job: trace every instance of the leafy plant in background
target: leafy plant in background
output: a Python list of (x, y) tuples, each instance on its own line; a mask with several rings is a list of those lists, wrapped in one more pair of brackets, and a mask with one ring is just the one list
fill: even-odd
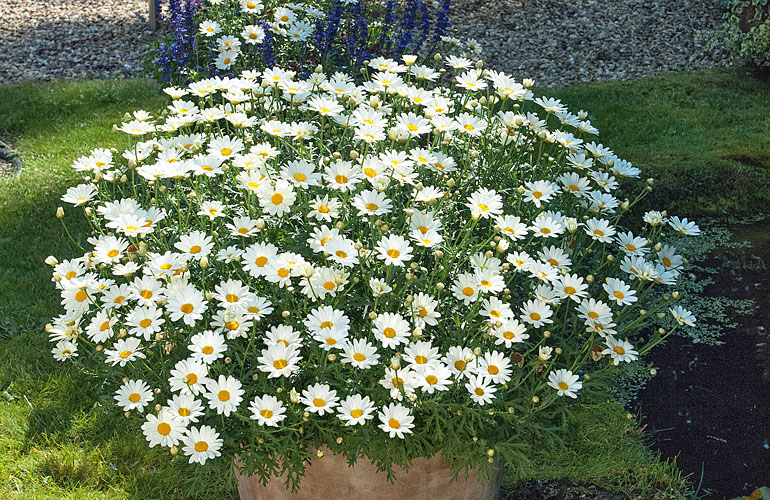
[(168, 32), (155, 41), (153, 49), (145, 58), (145, 64), (158, 80), (177, 84), (215, 76), (233, 76), (247, 69), (259, 70), (276, 65), (305, 75), (319, 64), (332, 70), (350, 66), (359, 67), (366, 61), (376, 56), (397, 57), (406, 52), (430, 54), (443, 47), (454, 51), (458, 46), (472, 54), (478, 45), (450, 37), (450, 0), (440, 0), (429, 6), (424, 0), (385, 1), (329, 0), (293, 2), (250, 0), (168, 0), (165, 4), (159, 2), (157, 15)]
[(765, 71), (770, 67), (770, 0), (732, 0), (726, 4), (727, 11), (724, 16), (724, 21), (710, 41), (709, 46), (714, 47), (722, 43), (737, 56)]

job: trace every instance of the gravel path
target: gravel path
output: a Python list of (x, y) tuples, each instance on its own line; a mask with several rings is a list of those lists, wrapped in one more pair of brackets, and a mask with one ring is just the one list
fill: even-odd
[[(716, 0), (454, 0), (453, 20), (458, 36), (474, 38), (482, 45), (487, 66), (511, 72), (516, 76), (534, 78), (540, 86), (557, 87), (580, 81), (636, 78), (666, 71), (726, 65), (726, 53), (706, 53), (695, 35), (711, 31), (719, 22), (721, 14)], [(146, 21), (148, 0), (0, 0), (0, 17), (5, 22), (0, 37), (0, 83), (61, 78), (99, 78), (141, 75), (139, 42), (152, 36)]]
[(3, 26), (0, 30), (0, 84), (28, 80), (49, 80), (59, 78), (104, 78), (126, 76), (138, 76), (140, 72), (140, 52), (138, 42), (151, 36), (146, 20), (148, 13), (148, 0), (0, 0), (0, 17), (3, 21)]
[(454, 0), (453, 22), (458, 34), (476, 39), (481, 46), (487, 66), (509, 72), (518, 78), (531, 77), (540, 86), (559, 87), (580, 81), (639, 78), (667, 71), (722, 66), (727, 65), (727, 55), (724, 51), (706, 52), (702, 41), (696, 40), (696, 36), (712, 31), (720, 24), (722, 13), (716, 0)]

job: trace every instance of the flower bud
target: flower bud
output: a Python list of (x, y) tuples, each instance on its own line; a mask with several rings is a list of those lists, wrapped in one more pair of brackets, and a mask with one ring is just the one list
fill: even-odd
[(281, 315), (284, 319), (289, 317), (291, 313), (287, 310), (283, 310), (285, 311), (282, 311)]
[(209, 267), (209, 261), (207, 257), (205, 256), (201, 258), (199, 263), (201, 268), (205, 269), (205, 268)]
[(60, 219), (62, 219), (64, 216), (64, 211), (62, 207), (60, 205), (56, 210), (56, 217)]
[(58, 261), (53, 255), (49, 256), (45, 259), (45, 263), (52, 267), (56, 267), (54, 266), (58, 265)]

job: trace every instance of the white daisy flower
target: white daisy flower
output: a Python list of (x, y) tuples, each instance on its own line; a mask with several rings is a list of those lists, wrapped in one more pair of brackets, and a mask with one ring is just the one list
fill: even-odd
[(145, 407), (150, 404), (154, 397), (153, 390), (142, 380), (127, 380), (116, 392), (114, 398), (119, 406), (125, 411), (137, 410), (143, 412)]
[(568, 370), (564, 369), (558, 369), (560, 370), (550, 371), (548, 378), (548, 385), (557, 390), (557, 394), (560, 396), (567, 396), (574, 399), (578, 398), (576, 392), (582, 388), (582, 382), (579, 381), (579, 377)]
[(279, 423), (283, 421), (286, 417), (286, 411), (282, 402), (275, 397), (270, 395), (264, 395), (261, 397), (256, 397), (250, 404), (249, 408), (252, 412), (251, 419), (256, 420), (260, 426), (277, 427)]
[(379, 428), (388, 433), (391, 438), (398, 436), (400, 439), (404, 439), (404, 434), (411, 434), (412, 432), (414, 417), (411, 416), (408, 409), (403, 405), (396, 403), (391, 403), (380, 411), (377, 415), (381, 423)]
[(188, 429), (183, 439), (184, 446), (182, 450), (185, 455), (189, 456), (189, 463), (199, 463), (202, 465), (208, 460), (221, 456), (220, 450), (224, 441), (219, 437), (219, 433), (212, 427), (204, 425), (199, 427), (192, 427)]

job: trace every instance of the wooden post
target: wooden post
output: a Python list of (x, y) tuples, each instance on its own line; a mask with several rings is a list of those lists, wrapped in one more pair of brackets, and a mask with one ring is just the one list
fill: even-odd
[(150, 29), (154, 31), (157, 29), (156, 10), (157, 0), (148, 0), (149, 6), (149, 17), (148, 17)]

